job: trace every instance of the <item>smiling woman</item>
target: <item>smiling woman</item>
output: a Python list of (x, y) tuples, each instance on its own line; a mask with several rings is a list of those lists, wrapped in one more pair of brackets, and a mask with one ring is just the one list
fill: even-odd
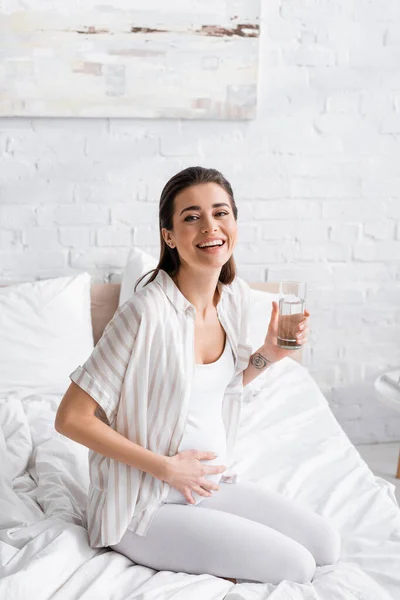
[[(242, 325), (245, 332), (247, 301), (241, 300), (233, 255), (237, 239), (237, 209), (231, 186), (219, 171), (198, 167), (190, 167), (172, 177), (162, 190), (159, 213), (161, 253), (156, 271), (143, 287), (143, 291), (168, 274), (173, 282), (170, 299), (178, 309), (183, 301), (183, 320), (187, 325), (184, 345), (190, 356), (193, 348), (195, 359), (192, 372), (188, 369), (185, 375), (189, 382), (188, 409), (181, 408), (183, 428), (176, 447), (169, 455), (166, 471), (162, 477), (170, 486), (145, 538), (129, 527), (119, 543), (110, 546), (138, 563), (158, 569), (214, 574), (234, 582), (234, 577), (245, 577), (257, 581), (278, 583), (283, 579), (309, 583), (317, 565), (335, 562), (339, 555), (340, 537), (324, 519), (278, 495), (222, 477), (229, 455), (227, 440), (231, 438), (222, 416), (227, 410), (225, 397), (235, 376), (235, 360), (249, 348), (244, 337), (238, 345), (232, 336), (232, 328)], [(259, 353), (245, 358), (239, 374), (239, 387), (247, 384), (271, 363), (262, 347)], [(324, 539), (324, 555), (310, 552), (315, 539)], [(265, 341), (276, 347), (273, 319)], [(234, 306), (242, 306), (231, 323), (225, 318)], [(252, 556), (252, 561), (243, 561), (246, 543)], [(174, 352), (171, 338), (170, 363), (173, 371)], [(287, 534), (286, 525), (292, 522), (293, 537)], [(179, 338), (180, 324), (173, 318), (173, 323)], [(232, 533), (241, 543), (232, 547)], [(181, 505), (194, 505), (196, 510), (187, 510)], [(255, 506), (265, 507), (256, 515)], [(274, 547), (273, 561), (269, 550)], [(181, 356), (179, 366), (185, 362)]]
[[(303, 583), (311, 580), (317, 565), (334, 563), (339, 555), (340, 537), (324, 518), (282, 496), (251, 483), (238, 481), (232, 461), (243, 405), (243, 387), (264, 369), (267, 356), (263, 345), (254, 356), (247, 337), (250, 300), (248, 284), (237, 275), (232, 254), (237, 240), (237, 209), (229, 182), (217, 170), (191, 167), (174, 176), (163, 189), (160, 201), (160, 219), (161, 257), (154, 277), (119, 307), (87, 361), (69, 376), (75, 385), (63, 398), (58, 411), (65, 416), (57, 421), (58, 431), (91, 448), (89, 462), (91, 479), (88, 506), (88, 534), (92, 547), (109, 546), (137, 563), (154, 569), (203, 574), (207, 573), (232, 580), (237, 577), (263, 582), (278, 583), (284, 579)], [(275, 351), (276, 333), (272, 322), (266, 337), (265, 348)], [(107, 423), (96, 418), (96, 402), (104, 411)]]

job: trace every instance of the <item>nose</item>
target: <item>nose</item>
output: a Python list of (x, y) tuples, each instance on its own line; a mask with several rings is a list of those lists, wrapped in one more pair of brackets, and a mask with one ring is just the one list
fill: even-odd
[(204, 233), (205, 232), (215, 231), (218, 229), (217, 225), (213, 223), (213, 217), (211, 216), (209, 217), (204, 217), (205, 223), (202, 228), (202, 232)]

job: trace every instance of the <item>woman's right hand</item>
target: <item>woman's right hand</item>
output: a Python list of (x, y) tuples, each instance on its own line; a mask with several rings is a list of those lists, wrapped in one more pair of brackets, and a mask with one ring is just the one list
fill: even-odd
[(203, 496), (211, 496), (211, 490), (219, 490), (219, 486), (205, 478), (206, 474), (215, 474), (224, 472), (227, 468), (222, 465), (216, 465), (210, 466), (202, 464), (199, 460), (211, 460), (217, 458), (213, 452), (194, 450), (184, 450), (169, 458), (168, 456), (166, 472), (163, 478), (169, 485), (179, 491), (190, 504), (196, 504), (192, 496), (193, 491)]

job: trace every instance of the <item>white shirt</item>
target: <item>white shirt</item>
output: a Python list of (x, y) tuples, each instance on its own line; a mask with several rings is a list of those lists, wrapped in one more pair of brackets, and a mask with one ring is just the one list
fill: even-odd
[[(174, 456), (177, 452), (184, 432), (195, 367), (194, 338), (196, 309), (181, 292), (167, 273), (161, 268), (153, 281), (135, 293), (117, 309), (88, 359), (68, 376), (100, 404), (95, 414), (128, 439), (160, 455)], [(90, 481), (87, 510), (89, 544), (94, 548), (119, 543), (127, 528), (139, 535), (145, 536), (152, 520), (170, 491), (169, 484), (141, 470), (95, 452), (89, 449), (89, 469)], [(243, 400), (243, 372), (248, 366), (251, 350), (247, 337), (250, 288), (238, 275), (231, 284), (218, 283), (220, 298), (216, 308), (219, 320), (227, 335), (235, 358), (235, 372), (225, 391), (222, 408), (227, 440), (227, 469), (221, 478), (222, 482), (236, 483), (237, 474), (229, 471), (229, 463), (236, 437)]]
[[(206, 459), (199, 461), (208, 466), (217, 465), (226, 465), (226, 431), (222, 416), (222, 404), (226, 388), (234, 374), (234, 356), (229, 343), (227, 335), (222, 355), (214, 362), (206, 364), (196, 364), (186, 424), (183, 437), (178, 449), (179, 452), (190, 449), (195, 449), (218, 453), (217, 458)], [(169, 503), (190, 504), (183, 494), (175, 488), (171, 487), (165, 502)], [(218, 484), (223, 473), (210, 473), (204, 477), (209, 481)], [(196, 504), (200, 503), (205, 497), (192, 490), (191, 494)]]

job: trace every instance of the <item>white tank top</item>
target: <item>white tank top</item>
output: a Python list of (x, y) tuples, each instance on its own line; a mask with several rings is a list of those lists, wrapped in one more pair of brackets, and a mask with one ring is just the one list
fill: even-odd
[[(178, 452), (189, 449), (194, 449), (219, 453), (218, 457), (210, 460), (202, 460), (202, 464), (213, 465), (226, 465), (226, 432), (222, 417), (222, 403), (226, 388), (234, 373), (234, 359), (231, 347), (226, 334), (224, 351), (216, 362), (205, 364), (196, 364), (187, 420), (182, 440), (178, 448)], [(190, 504), (178, 490), (171, 487), (165, 502), (169, 503)], [(223, 473), (205, 475), (208, 480), (218, 484)], [(192, 495), (197, 505), (205, 497), (193, 491)]]

